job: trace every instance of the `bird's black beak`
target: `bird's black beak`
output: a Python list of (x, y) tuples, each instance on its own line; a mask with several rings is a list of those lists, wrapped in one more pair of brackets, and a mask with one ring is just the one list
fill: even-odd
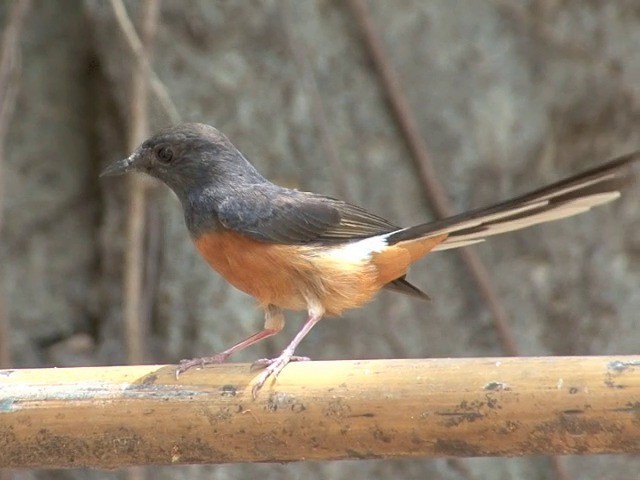
[(102, 170), (99, 177), (121, 175), (135, 169), (134, 162), (137, 157), (136, 153), (135, 153), (125, 159), (119, 160), (112, 163)]

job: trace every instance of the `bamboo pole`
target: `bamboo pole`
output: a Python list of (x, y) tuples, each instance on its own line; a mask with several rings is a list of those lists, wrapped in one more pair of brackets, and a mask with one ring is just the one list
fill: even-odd
[(288, 365), (275, 382), (266, 384), (254, 401), (250, 388), (255, 375), (246, 364), (229, 364), (188, 371), (176, 381), (175, 366), (145, 366), (0, 370), (0, 467), (75, 467), (114, 468), (128, 465), (294, 461), (360, 458), (499, 456), (549, 454), (640, 453), (640, 356), (556, 357), (306, 362)]

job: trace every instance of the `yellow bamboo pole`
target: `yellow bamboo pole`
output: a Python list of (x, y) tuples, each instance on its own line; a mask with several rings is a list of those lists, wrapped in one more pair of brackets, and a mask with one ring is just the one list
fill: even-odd
[(288, 365), (275, 382), (266, 384), (254, 401), (250, 389), (256, 374), (245, 364), (229, 364), (188, 371), (176, 381), (175, 366), (145, 366), (0, 370), (0, 467), (77, 467), (112, 468), (130, 465), (249, 462), (277, 462), (336, 459), (555, 454), (640, 453), (640, 356), (556, 357), (306, 362)]

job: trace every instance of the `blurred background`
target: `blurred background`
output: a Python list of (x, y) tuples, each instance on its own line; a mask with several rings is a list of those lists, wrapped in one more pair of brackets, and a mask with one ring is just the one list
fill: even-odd
[[(535, 0), (474, 2), (459, 0), (350, 1), (330, 0), (199, 1), (15, 0), (0, 2), (2, 34), (0, 73), (0, 358), (3, 366), (23, 367), (163, 363), (218, 352), (262, 327), (262, 314), (250, 297), (229, 287), (198, 256), (187, 235), (178, 201), (168, 190), (143, 177), (97, 178), (103, 165), (127, 155), (150, 132), (178, 121), (199, 121), (217, 126), (271, 180), (288, 186), (345, 198), (404, 226), (438, 216), (434, 201), (440, 187), (454, 212), (485, 205), (556, 180), (640, 146), (640, 1)], [(408, 278), (434, 298), (429, 304), (384, 292), (367, 307), (321, 323), (303, 342), (298, 353), (320, 359), (538, 355), (633, 354), (640, 344), (640, 190), (637, 181), (619, 201), (579, 217), (494, 238), (463, 257), (451, 251), (433, 255), (414, 266)], [(602, 479), (637, 479), (640, 459), (628, 456), (446, 460), (382, 460), (263, 465), (169, 467), (116, 471), (4, 472), (2, 479), (206, 479), (259, 478)], [(278, 354), (301, 325), (304, 314), (289, 312), (287, 328), (279, 335), (233, 357), (243, 362)]]

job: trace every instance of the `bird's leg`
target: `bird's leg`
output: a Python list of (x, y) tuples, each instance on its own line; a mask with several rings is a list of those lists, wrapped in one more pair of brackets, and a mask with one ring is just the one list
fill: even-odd
[(257, 378), (252, 390), (253, 397), (256, 398), (258, 392), (269, 377), (275, 378), (290, 361), (295, 360), (309, 360), (305, 357), (296, 357), (293, 355), (298, 345), (309, 332), (322, 318), (324, 313), (324, 309), (320, 305), (309, 308), (309, 316), (307, 321), (286, 348), (282, 352), (279, 356), (273, 359), (262, 359), (257, 361), (254, 365), (266, 365), (265, 369)]
[(268, 305), (265, 311), (265, 321), (263, 330), (259, 331), (229, 348), (213, 356), (181, 360), (180, 364), (176, 371), (176, 378), (187, 370), (194, 367), (203, 367), (209, 364), (219, 364), (225, 362), (230, 355), (264, 339), (274, 335), (282, 330), (285, 323), (283, 314), (280, 308), (272, 305)]

